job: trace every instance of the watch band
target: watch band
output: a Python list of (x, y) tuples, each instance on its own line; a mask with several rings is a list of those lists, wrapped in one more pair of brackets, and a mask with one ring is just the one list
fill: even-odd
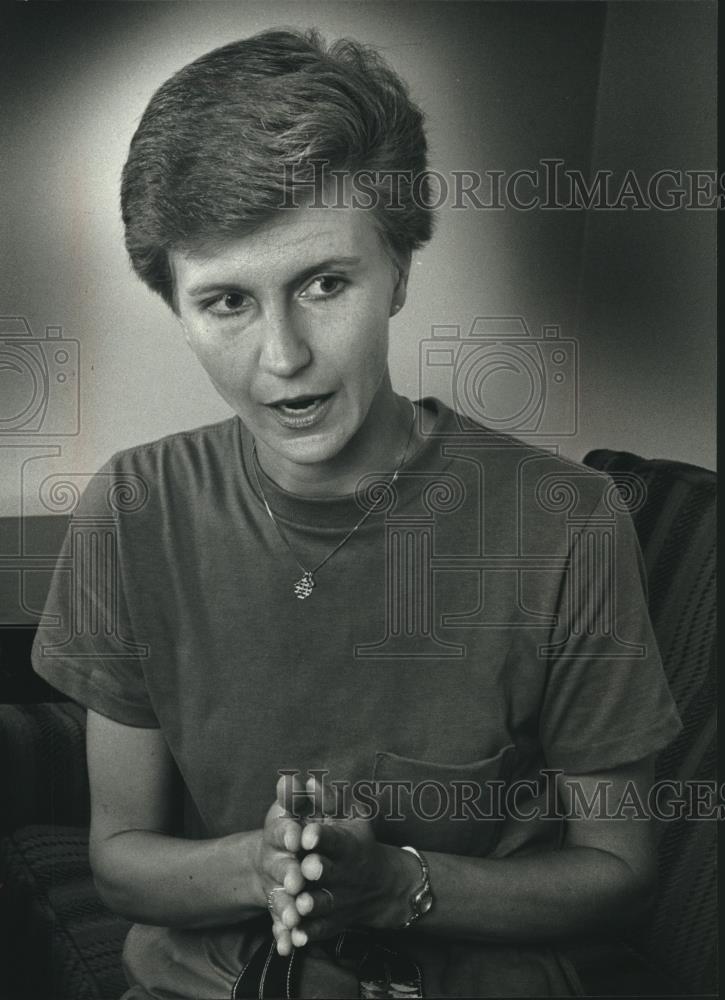
[(424, 856), (415, 848), (411, 846), (403, 846), (401, 849), (415, 856), (420, 864), (422, 880), (420, 886), (411, 894), (410, 899), (411, 914), (401, 929), (406, 929), (416, 922), (433, 908), (433, 895), (430, 880), (429, 866)]

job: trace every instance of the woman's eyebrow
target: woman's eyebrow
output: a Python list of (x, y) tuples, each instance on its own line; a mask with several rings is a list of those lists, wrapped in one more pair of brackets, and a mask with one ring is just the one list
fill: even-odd
[(305, 268), (290, 279), (289, 284), (295, 284), (308, 278), (320, 273), (337, 268), (352, 267), (360, 263), (361, 259), (359, 256), (355, 257), (349, 256), (343, 256), (339, 257), (333, 257), (323, 260)]
[[(362, 258), (358, 256), (340, 256), (325, 259), (306, 267), (292, 276), (285, 284), (289, 287), (317, 274), (337, 268), (353, 267), (359, 264)], [(235, 278), (228, 280), (222, 278), (195, 285), (188, 290), (187, 294), (192, 297), (201, 296), (223, 288), (233, 288), (243, 290), (244, 283)]]

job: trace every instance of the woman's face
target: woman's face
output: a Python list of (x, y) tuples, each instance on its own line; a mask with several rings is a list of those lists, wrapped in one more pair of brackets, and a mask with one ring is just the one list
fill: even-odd
[(220, 395), (230, 404), (278, 466), (323, 464), (336, 458), (357, 432), (386, 408), (379, 394), (392, 394), (387, 371), (389, 317), (394, 307), (402, 305), (406, 284), (383, 247), (371, 213), (360, 208), (302, 207), (280, 212), (277, 219), (251, 234), (225, 239), (214, 247), (187, 253), (173, 252), (170, 257), (179, 315), (188, 341)]

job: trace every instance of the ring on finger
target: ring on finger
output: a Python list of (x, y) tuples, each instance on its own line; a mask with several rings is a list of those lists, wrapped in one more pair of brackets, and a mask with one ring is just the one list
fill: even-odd
[(278, 891), (284, 891), (283, 886), (274, 886), (267, 894), (267, 906), (271, 914), (274, 916), (274, 893)]

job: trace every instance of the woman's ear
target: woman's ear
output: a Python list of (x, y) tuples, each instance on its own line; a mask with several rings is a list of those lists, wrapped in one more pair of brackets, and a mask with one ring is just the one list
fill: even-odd
[(407, 293), (407, 284), (410, 265), (410, 260), (409, 256), (406, 260), (396, 263), (397, 279), (392, 295), (390, 311), (391, 316), (397, 314), (402, 308), (405, 302)]

